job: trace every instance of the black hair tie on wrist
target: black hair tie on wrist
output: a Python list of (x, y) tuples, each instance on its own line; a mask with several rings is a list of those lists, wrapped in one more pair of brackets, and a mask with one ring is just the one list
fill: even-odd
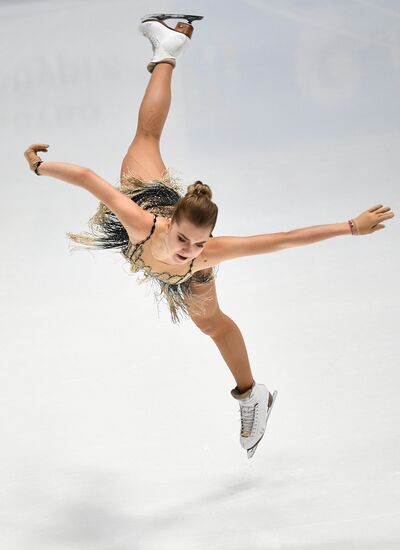
[(34, 171), (39, 177), (40, 175), (37, 170), (38, 170), (38, 168), (43, 161), (39, 161)]

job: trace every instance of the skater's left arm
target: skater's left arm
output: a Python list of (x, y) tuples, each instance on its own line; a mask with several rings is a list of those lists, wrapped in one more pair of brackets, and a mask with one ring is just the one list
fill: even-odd
[[(312, 226), (289, 231), (243, 237), (215, 237), (207, 242), (205, 246), (204, 255), (209, 266), (216, 265), (221, 262), (240, 257), (275, 252), (288, 248), (302, 246), (342, 235), (352, 235), (357, 236), (369, 234), (384, 228), (383, 221), (394, 217), (394, 213), (390, 211), (390, 207), (384, 207), (379, 204), (372, 207), (355, 218), (345, 222)], [(353, 232), (349, 222), (353, 223)]]

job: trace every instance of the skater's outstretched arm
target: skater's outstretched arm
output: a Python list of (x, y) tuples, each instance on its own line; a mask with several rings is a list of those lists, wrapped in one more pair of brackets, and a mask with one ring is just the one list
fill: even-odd
[(88, 168), (72, 164), (60, 162), (44, 162), (41, 158), (37, 156), (37, 151), (42, 151), (47, 152), (48, 145), (42, 144), (33, 144), (26, 150), (24, 154), (32, 170), (40, 176), (45, 175), (53, 177), (84, 188), (96, 197), (112, 211), (117, 216), (128, 232), (143, 231), (153, 219), (153, 215), (145, 211), (132, 200)]
[[(207, 265), (212, 266), (228, 260), (240, 257), (275, 252), (288, 248), (306, 245), (330, 238), (345, 235), (367, 235), (384, 228), (383, 222), (395, 216), (392, 210), (379, 204), (372, 207), (350, 221), (332, 224), (319, 225), (296, 229), (290, 231), (243, 237), (227, 236), (210, 238), (205, 247), (204, 255), (207, 259)], [(349, 222), (353, 224), (353, 231)]]

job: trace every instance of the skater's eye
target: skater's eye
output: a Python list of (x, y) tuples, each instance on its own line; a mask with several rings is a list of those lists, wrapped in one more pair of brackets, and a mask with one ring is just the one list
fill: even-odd
[[(185, 239), (181, 239), (183, 238), (178, 235), (178, 239), (182, 242), (184, 243), (185, 241)], [(204, 245), (200, 244), (196, 245), (200, 248), (204, 248)]]
[[(182, 235), (178, 234), (178, 239), (182, 242), (184, 242), (188, 240), (188, 239), (182, 237), (180, 236)], [(203, 241), (199, 243), (196, 245), (202, 248), (206, 241)]]

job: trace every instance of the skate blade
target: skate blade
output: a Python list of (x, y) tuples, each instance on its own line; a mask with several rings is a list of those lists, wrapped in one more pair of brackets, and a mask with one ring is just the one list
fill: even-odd
[(150, 14), (141, 18), (141, 22), (143, 22), (151, 20), (162, 21), (166, 19), (183, 19), (187, 20), (189, 24), (196, 20), (201, 20), (204, 16), (193, 15), (183, 14)]
[(251, 449), (247, 450), (247, 457), (248, 459), (252, 458), (255, 453), (258, 446), (263, 436), (260, 439)]
[[(252, 458), (255, 453), (258, 446), (265, 433), (266, 432), (264, 432), (258, 441), (251, 448), (247, 450), (247, 455), (248, 459)], [(277, 391), (274, 391), (272, 395), (273, 396), (273, 400), (267, 412), (266, 419), (266, 425), (268, 420), (268, 419), (275, 402), (277, 395)]]

